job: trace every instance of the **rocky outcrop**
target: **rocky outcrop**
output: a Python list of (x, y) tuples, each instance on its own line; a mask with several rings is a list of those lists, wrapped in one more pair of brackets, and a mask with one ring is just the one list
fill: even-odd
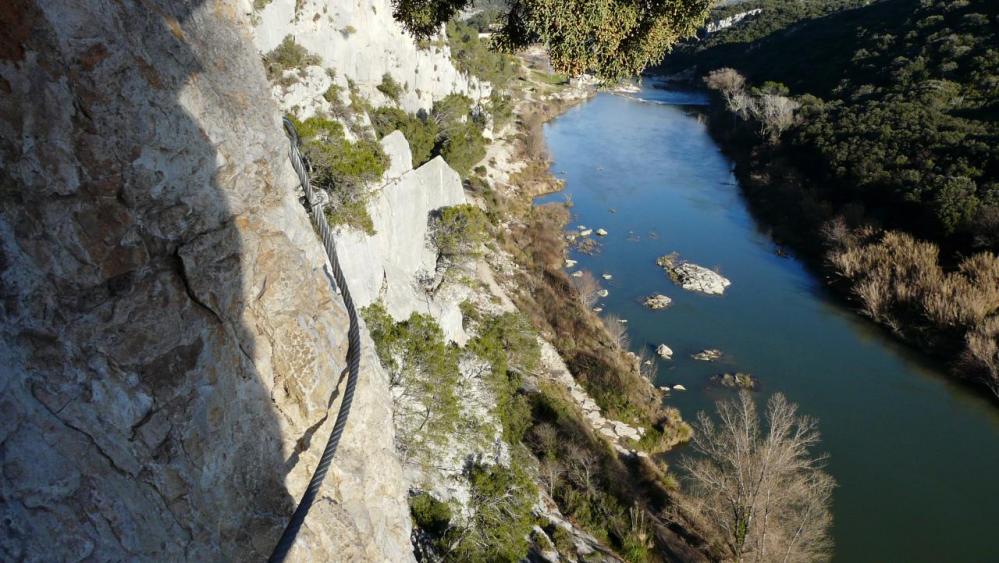
[(271, 51), (288, 35), (293, 36), (296, 42), (323, 59), (323, 64), (337, 74), (350, 78), (357, 86), (361, 94), (376, 106), (392, 103), (377, 87), (385, 74), (391, 75), (404, 88), (398, 103), (408, 112), (431, 109), (433, 102), (453, 93), (462, 93), (476, 100), (487, 98), (491, 91), (490, 86), (462, 73), (453, 66), (446, 41), (431, 41), (422, 49), (392, 16), (393, 9), (390, 0), (358, 0), (354, 2), (331, 2), (316, 0), (272, 0), (255, 13), (254, 41), (261, 52)]
[(655, 294), (646, 298), (643, 302), (645, 306), (653, 310), (663, 310), (670, 306), (672, 300), (667, 296), (660, 294)]
[(672, 280), (683, 289), (714, 295), (722, 295), (727, 287), (731, 285), (731, 281), (711, 269), (681, 260), (675, 255), (666, 255), (657, 259), (657, 264), (664, 269)]
[(401, 132), (395, 132), (382, 139), (382, 145), (391, 161), (386, 184), (376, 190), (368, 207), (375, 231), (374, 236), (350, 229), (341, 229), (336, 236), (336, 246), (347, 279), (354, 291), (354, 301), (360, 308), (381, 299), (390, 315), (397, 321), (405, 320), (414, 312), (426, 313), (437, 320), (449, 340), (464, 344), (466, 336), (462, 328), (462, 316), (458, 305), (466, 297), (467, 289), (457, 284), (445, 284), (435, 291), (430, 292), (437, 266), (437, 253), (428, 240), (428, 224), (431, 212), (441, 208), (465, 203), (466, 199), (459, 175), (439, 156), (414, 170), (410, 149)]
[(716, 33), (739, 23), (746, 19), (760, 14), (764, 10), (757, 8), (737, 13), (731, 16), (710, 22), (706, 24), (705, 30), (707, 34)]
[[(329, 283), (324, 255), (298, 199), (280, 121), (249, 34), (244, 2), (150, 0), (141, 4), (13, 1), (0, 10), (0, 186), (0, 389), (4, 421), (0, 428), (0, 560), (261, 560), (269, 553), (307, 482), (332, 423), (346, 347), (347, 315)], [(298, 560), (410, 560), (406, 483), (394, 450), (388, 382), (365, 339), (360, 381), (350, 422), (320, 497), (292, 554)]]
[(659, 344), (656, 348), (656, 352), (659, 357), (667, 360), (672, 359), (673, 353), (672, 349), (665, 344)]

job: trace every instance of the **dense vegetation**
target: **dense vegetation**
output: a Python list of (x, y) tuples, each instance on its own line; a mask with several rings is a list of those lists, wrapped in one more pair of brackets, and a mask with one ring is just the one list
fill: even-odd
[(419, 166), (436, 156), (441, 156), (463, 177), (469, 174), (473, 166), (484, 158), (486, 151), (486, 140), (483, 135), (485, 115), (481, 108), (474, 107), (471, 99), (461, 94), (451, 94), (434, 104), (430, 113), (410, 114), (396, 107), (367, 108), (377, 135), (382, 137), (396, 130), (403, 132), (411, 146), (414, 166)]
[[(545, 45), (555, 70), (573, 75), (591, 72), (603, 77), (614, 79), (637, 74), (649, 65), (659, 62), (667, 51), (678, 41), (692, 35), (706, 16), (711, 0), (677, 0), (669, 2), (636, 2), (629, 0), (514, 0), (505, 7), (502, 17), (503, 24), (496, 36), (496, 44), (508, 51), (535, 44)], [(393, 0), (394, 16), (419, 37), (430, 37), (460, 9), (470, 5), (472, 0)]]
[[(869, 315), (905, 337), (952, 359), (960, 357), (959, 372), (999, 390), (999, 359), (997, 355), (999, 299), (994, 290), (995, 256), (999, 246), (999, 53), (999, 5), (985, 0), (889, 0), (793, 24), (792, 28), (765, 34), (748, 23), (718, 33), (710, 45), (688, 49), (684, 61), (709, 74), (708, 85), (719, 92), (733, 117), (714, 120), (713, 129), (731, 146), (752, 147), (745, 152), (743, 176), (755, 203), (807, 249), (825, 252)], [(807, 236), (826, 224), (825, 237)], [(730, 38), (756, 39), (747, 44)], [(921, 243), (907, 233), (933, 242)]]

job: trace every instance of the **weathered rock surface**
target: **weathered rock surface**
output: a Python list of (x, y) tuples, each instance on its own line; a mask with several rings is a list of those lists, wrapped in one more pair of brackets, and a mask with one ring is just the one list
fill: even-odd
[(355, 2), (330, 2), (318, 0), (273, 0), (254, 14), (256, 23), (252, 34), (257, 47), (263, 53), (271, 51), (288, 35), (292, 35), (296, 42), (323, 59), (323, 65), (354, 81), (361, 94), (376, 106), (394, 104), (376, 88), (387, 72), (403, 87), (399, 104), (404, 110), (414, 113), (420, 109), (430, 110), (433, 102), (453, 93), (464, 93), (476, 101), (489, 96), (492, 87), (458, 71), (452, 63), (447, 44), (420, 49), (412, 37), (392, 16), (393, 8), (390, 0), (359, 0)]
[(717, 295), (722, 295), (727, 287), (731, 285), (731, 281), (711, 269), (688, 262), (681, 261), (671, 254), (659, 258), (656, 264), (664, 269), (673, 281), (683, 289)]
[(653, 310), (662, 310), (670, 306), (672, 300), (667, 296), (660, 294), (656, 294), (646, 298), (643, 304)]
[[(4, 204), (0, 207), (0, 452), (0, 560), (262, 560), (268, 555), (312, 472), (333, 420), (327, 409), (345, 361), (347, 318), (340, 301), (330, 288), (321, 247), (297, 198), (283, 130), (249, 34), (243, 1), (39, 2), (16, 0), (0, 10), (5, 35), (0, 48), (0, 179)], [(405, 482), (395, 450), (387, 380), (365, 338), (361, 377), (350, 422), (321, 494), (292, 553), (293, 559), (406, 561), (412, 557)]]
[(430, 213), (440, 208), (467, 203), (459, 175), (439, 156), (413, 171), (411, 152), (401, 132), (395, 132), (382, 139), (382, 145), (392, 161), (387, 176), (398, 175), (375, 192), (368, 206), (376, 234), (368, 235), (355, 229), (341, 229), (336, 236), (336, 246), (344, 272), (353, 291), (354, 300), (358, 307), (365, 307), (381, 298), (390, 315), (397, 321), (406, 320), (414, 312), (427, 313), (438, 321), (448, 339), (463, 345), (467, 338), (462, 327), (462, 317), (459, 305), (466, 295), (466, 289), (456, 284), (446, 284), (431, 295), (422, 280), (433, 280), (437, 264), (437, 253), (428, 240)]

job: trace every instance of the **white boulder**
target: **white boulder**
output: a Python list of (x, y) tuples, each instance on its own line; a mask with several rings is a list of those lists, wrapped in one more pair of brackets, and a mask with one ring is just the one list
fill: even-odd
[(673, 355), (673, 350), (665, 344), (660, 344), (656, 349), (656, 353), (662, 358), (667, 360), (671, 359)]

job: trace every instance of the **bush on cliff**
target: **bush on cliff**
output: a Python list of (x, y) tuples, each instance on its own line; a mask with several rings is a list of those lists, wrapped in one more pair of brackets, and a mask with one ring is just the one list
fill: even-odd
[(367, 184), (377, 180), (383, 175), (388, 165), (388, 157), (377, 142), (367, 139), (351, 142), (346, 140), (343, 127), (339, 122), (316, 116), (302, 121), (290, 118), (298, 130), (302, 143), (301, 151), (311, 167), (311, 178), (315, 186), (329, 193), (331, 200), (325, 211), (329, 222), (333, 225), (346, 225), (373, 234), (373, 226), (366, 208), (368, 197)]

